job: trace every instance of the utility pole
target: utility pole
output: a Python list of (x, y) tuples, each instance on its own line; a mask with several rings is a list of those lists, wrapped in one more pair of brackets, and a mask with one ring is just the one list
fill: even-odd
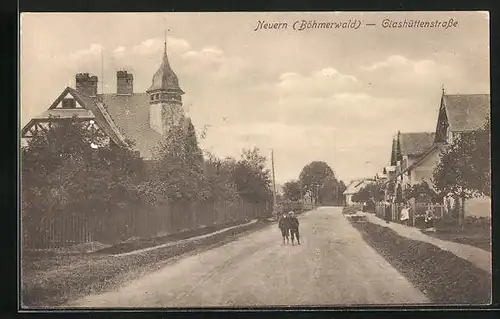
[(103, 49), (101, 46), (101, 80), (101, 94), (104, 94), (104, 85), (103, 87), (104, 81), (104, 76), (103, 71), (104, 67), (104, 63), (103, 59), (104, 59), (103, 53)]
[(272, 170), (273, 186), (273, 212), (277, 213), (276, 193), (275, 175), (274, 160), (274, 151), (272, 148), (271, 153)]

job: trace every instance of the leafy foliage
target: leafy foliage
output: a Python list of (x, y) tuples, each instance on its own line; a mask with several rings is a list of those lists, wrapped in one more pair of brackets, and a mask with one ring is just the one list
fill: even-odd
[(47, 217), (61, 213), (70, 214), (102, 214), (118, 205), (134, 205), (141, 201), (138, 186), (146, 176), (143, 160), (135, 153), (127, 149), (120, 148), (111, 143), (107, 144), (99, 135), (88, 129), (87, 124), (74, 118), (68, 121), (51, 120), (49, 130), (44, 133), (39, 133), (28, 141), (28, 145), (21, 149), (21, 179), (22, 219), (25, 230), (32, 229), (39, 229), (43, 220)]
[(260, 155), (258, 147), (250, 150), (243, 150), (240, 160), (235, 163), (232, 172), (232, 177), (236, 185), (240, 197), (250, 202), (262, 202), (270, 200), (272, 196), (270, 170), (266, 168), (266, 157)]
[(441, 202), (442, 198), (435, 190), (430, 187), (428, 183), (425, 180), (421, 182), (412, 186), (409, 190), (407, 196), (408, 199), (414, 198), (417, 202), (430, 203), (436, 203)]
[(152, 176), (156, 184), (154, 188), (164, 196), (160, 199), (165, 202), (176, 201), (181, 201), (186, 202), (198, 200), (206, 200), (209, 195), (209, 191), (206, 179), (204, 173), (204, 163), (203, 154), (201, 150), (198, 146), (194, 128), (189, 120), (187, 124), (183, 121), (177, 125), (173, 125), (166, 136), (159, 150), (159, 156), (154, 164)]
[(335, 178), (334, 173), (330, 166), (324, 162), (320, 161), (313, 161), (304, 167), (301, 172), (299, 178), (300, 183), (302, 186), (302, 190), (303, 194), (308, 193), (313, 198), (316, 203), (318, 203), (320, 198), (320, 189), (328, 178)]
[(302, 193), (299, 181), (295, 180), (293, 180), (285, 183), (283, 187), (284, 195), (284, 196), (287, 200), (294, 201), (299, 201), (302, 197)]
[(395, 202), (398, 203), (403, 203), (404, 201), (402, 188), (401, 184), (398, 184), (396, 190)]
[(352, 196), (352, 200), (355, 202), (366, 202), (372, 199), (377, 202), (383, 201), (384, 197), (384, 191), (382, 185), (379, 183), (370, 183), (365, 186)]
[[(256, 203), (269, 202), (271, 198), (270, 177), (269, 170), (265, 169), (266, 158), (260, 155), (258, 149), (244, 150), (240, 161), (230, 158), (222, 160), (209, 153), (206, 160), (198, 144), (194, 127), (189, 119), (184, 119), (180, 125), (172, 126), (153, 160), (145, 161), (131, 148), (122, 148), (109, 141), (106, 135), (90, 130), (88, 124), (74, 118), (67, 121), (51, 120), (51, 127), (46, 133), (42, 132), (28, 141), (28, 145), (21, 149), (22, 217), (23, 231), (32, 231), (38, 234), (43, 224), (43, 220), (54, 215), (87, 214), (103, 217), (103, 223), (114, 222), (114, 216), (128, 210), (143, 211), (146, 219), (148, 212), (165, 204), (181, 204), (177, 207), (188, 207), (184, 204), (204, 202), (227, 203), (243, 200)], [(133, 141), (126, 141), (127, 146), (133, 146)], [(189, 220), (194, 220), (190, 214)]]
[(433, 174), (433, 183), (438, 190), (445, 194), (453, 194), (462, 197), (469, 198), (483, 194), (489, 196), (491, 195), (491, 172), (490, 135), (490, 119), (488, 118), (483, 128), (477, 130), (472, 132), (465, 132), (455, 139), (452, 144), (445, 147), (440, 160)]

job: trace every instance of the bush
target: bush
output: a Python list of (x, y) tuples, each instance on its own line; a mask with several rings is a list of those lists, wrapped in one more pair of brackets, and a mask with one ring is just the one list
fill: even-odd
[(414, 227), (421, 229), (427, 228), (426, 227), (425, 216), (420, 215), (415, 217)]
[(361, 210), (362, 210), (363, 206), (360, 204), (354, 204), (356, 205), (349, 206), (345, 206), (342, 211), (343, 214), (350, 214), (355, 213)]
[(457, 219), (450, 215), (445, 215), (440, 219), (438, 219), (435, 223), (436, 231), (439, 231), (448, 232), (457, 230), (459, 225)]

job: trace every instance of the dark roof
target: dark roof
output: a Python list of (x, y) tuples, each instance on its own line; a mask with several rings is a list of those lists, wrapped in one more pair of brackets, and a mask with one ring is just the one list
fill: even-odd
[[(33, 118), (21, 131), (21, 136), (25, 137), (29, 129), (33, 125), (35, 121), (42, 121), (52, 117), (62, 119), (68, 119), (76, 115), (79, 119), (94, 120), (97, 124), (113, 141), (119, 145), (126, 145), (123, 137), (118, 130), (113, 124), (113, 121), (104, 114), (94, 99), (83, 94), (70, 87), (66, 87), (58, 97), (52, 104), (47, 111)], [(83, 108), (81, 109), (62, 109), (56, 108), (57, 104), (68, 94), (73, 96)]]
[(152, 84), (147, 91), (148, 92), (159, 90), (171, 91), (180, 94), (185, 93), (180, 89), (177, 76), (172, 69), (169, 63), (167, 54), (166, 49), (166, 43), (165, 48), (161, 66), (159, 68), (154, 75), (152, 80)]
[(95, 116), (95, 120), (98, 125), (113, 141), (119, 145), (125, 145), (124, 139), (122, 135), (113, 124), (114, 124), (112, 120), (105, 114), (105, 110), (99, 107), (98, 103), (93, 98), (86, 95), (72, 88), (67, 87), (64, 92), (69, 91), (84, 107), (92, 112)]
[(413, 163), (403, 171), (398, 174), (395, 176), (390, 180), (388, 182), (395, 179), (400, 176), (404, 174), (418, 166), (429, 156), (433, 153), (434, 149), (440, 151), (445, 147), (445, 143), (434, 143), (431, 147), (427, 148), (425, 152), (424, 152), (418, 160)]
[(400, 133), (400, 146), (402, 155), (413, 156), (419, 156), (424, 153), (427, 149), (433, 145), (435, 137), (435, 132), (415, 132), (413, 133)]
[(106, 94), (97, 96), (97, 99), (101, 100), (106, 110), (109, 114), (111, 118), (125, 138), (134, 142), (136, 149), (140, 152), (141, 156), (148, 158), (152, 157), (155, 149), (159, 144), (161, 140), (161, 134), (150, 127), (149, 99), (149, 95), (145, 93), (135, 93), (130, 95)]
[(483, 126), (487, 117), (490, 113), (490, 106), (491, 100), (489, 94), (466, 94), (462, 95), (444, 95), (444, 102), (451, 131), (468, 131), (477, 129)]

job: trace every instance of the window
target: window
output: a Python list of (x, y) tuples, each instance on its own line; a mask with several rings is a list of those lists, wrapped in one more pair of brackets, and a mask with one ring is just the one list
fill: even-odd
[(64, 98), (62, 101), (62, 108), (65, 109), (75, 109), (76, 107), (76, 101), (74, 99), (70, 98)]
[(453, 132), (450, 130), (448, 130), (447, 135), (447, 142), (451, 144), (452, 142), (453, 144), (454, 135), (453, 137)]

